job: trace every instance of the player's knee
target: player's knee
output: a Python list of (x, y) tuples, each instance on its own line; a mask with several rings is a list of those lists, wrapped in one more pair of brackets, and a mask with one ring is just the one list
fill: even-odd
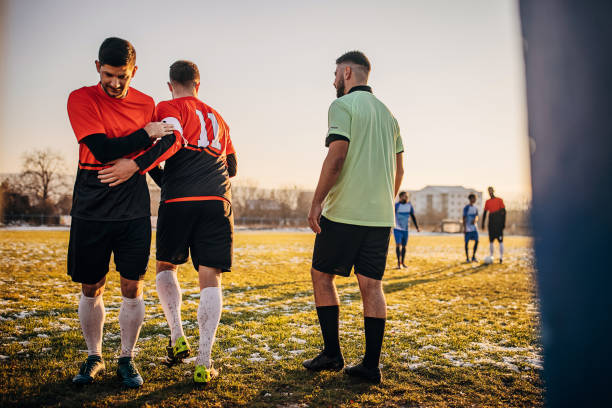
[(324, 286), (328, 286), (333, 285), (334, 277), (334, 275), (322, 272), (319, 271), (313, 268), (311, 268), (311, 276), (313, 284), (319, 286), (323, 285)]
[(98, 282), (94, 284), (82, 284), (82, 294), (88, 297), (95, 297), (99, 296), (103, 294), (106, 280), (105, 276), (104, 278)]
[(370, 278), (360, 274), (357, 274), (360, 289), (361, 289), (362, 293), (367, 294), (377, 294), (382, 293), (382, 281), (376, 279)]
[(123, 296), (127, 298), (135, 298), (142, 294), (143, 285), (143, 281), (137, 280), (132, 280), (126, 279), (122, 277), (121, 280), (121, 291)]
[(178, 265), (176, 265), (166, 262), (161, 261), (157, 261), (156, 264), (156, 273), (158, 274), (161, 272), (170, 270), (175, 271), (179, 270), (178, 269)]
[(200, 290), (208, 287), (219, 287), (221, 284), (222, 271), (218, 268), (207, 267), (205, 266), (199, 265), (198, 270), (199, 279), (200, 283)]

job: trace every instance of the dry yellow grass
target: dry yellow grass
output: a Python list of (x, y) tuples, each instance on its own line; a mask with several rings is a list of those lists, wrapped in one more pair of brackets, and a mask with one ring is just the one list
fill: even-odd
[[(153, 406), (542, 406), (541, 368), (531, 243), (527, 238), (507, 238), (505, 264), (486, 266), (463, 263), (461, 236), (412, 236), (409, 241), (408, 270), (393, 270), (395, 251), (390, 251), (385, 281), (389, 312), (382, 361), (385, 379), (382, 385), (370, 386), (351, 382), (340, 373), (309, 374), (301, 366), (301, 361), (314, 355), (322, 345), (308, 276), (314, 235), (299, 233), (237, 233), (235, 241), (235, 270), (224, 276), (224, 310), (213, 355), (222, 376), (207, 389), (194, 389), (191, 380), (192, 362), (169, 370), (160, 364), (169, 331), (156, 296), (152, 257), (145, 290), (146, 320), (142, 330), (137, 361), (146, 383), (140, 390), (121, 390), (114, 376), (115, 357), (119, 342), (117, 317), (120, 301), (117, 273), (111, 270), (105, 300), (107, 311), (103, 350), (108, 369), (94, 386), (75, 389), (70, 382), (85, 354), (76, 311), (79, 289), (64, 272), (68, 233), (64, 231), (0, 231), (0, 331), (0, 406), (104, 406), (108, 405)], [(363, 353), (363, 336), (360, 297), (355, 277), (337, 279), (341, 300), (341, 342), (347, 362), (357, 361)], [(184, 291), (183, 320), (192, 345), (197, 345), (196, 311), (199, 293), (195, 271), (187, 264), (178, 272)]]

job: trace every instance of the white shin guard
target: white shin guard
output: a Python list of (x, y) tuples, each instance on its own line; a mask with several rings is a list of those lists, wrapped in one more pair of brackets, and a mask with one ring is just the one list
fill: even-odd
[(181, 318), (181, 311), (182, 297), (176, 271), (172, 270), (166, 270), (157, 274), (156, 279), (156, 287), (159, 299), (163, 309), (171, 334), (171, 344), (174, 345), (177, 339), (184, 335)]
[(196, 365), (203, 365), (207, 368), (210, 368), (211, 349), (214, 343), (216, 332), (220, 319), (222, 308), (222, 292), (220, 287), (209, 287), (203, 289), (200, 293), (200, 301), (197, 315), (199, 326), (200, 338), (198, 355), (196, 361)]
[(88, 355), (95, 355), (102, 356), (102, 349), (103, 327), (105, 319), (105, 310), (102, 295), (94, 297), (88, 297), (82, 294), (79, 302), (78, 313), (83, 334), (88, 350)]
[(119, 314), (119, 320), (121, 335), (121, 348), (120, 357), (133, 357), (135, 345), (144, 319), (145, 311), (143, 296), (141, 295), (133, 299), (124, 297), (121, 306)]

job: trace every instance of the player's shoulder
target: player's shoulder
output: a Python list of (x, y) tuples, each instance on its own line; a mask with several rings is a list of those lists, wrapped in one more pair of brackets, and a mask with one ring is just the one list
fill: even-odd
[(92, 86), (85, 86), (72, 91), (69, 95), (68, 100), (71, 101), (80, 101), (90, 99), (96, 94), (97, 90), (97, 85)]
[(155, 105), (154, 101), (152, 97), (132, 87), (130, 87), (128, 91), (128, 94), (131, 99), (141, 101), (144, 103), (148, 103)]
[(178, 104), (174, 101), (176, 100), (166, 100), (158, 102), (156, 106), (158, 110), (160, 109), (175, 108), (177, 105)]
[(330, 109), (330, 111), (335, 108), (348, 109), (352, 105), (354, 96), (354, 93), (350, 94), (346, 94), (340, 97), (335, 99), (330, 105), (329, 111)]

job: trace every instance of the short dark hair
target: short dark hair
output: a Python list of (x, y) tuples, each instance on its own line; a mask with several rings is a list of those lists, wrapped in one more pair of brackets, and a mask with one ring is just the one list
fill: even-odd
[(368, 74), (371, 69), (371, 65), (369, 60), (363, 52), (355, 50), (356, 51), (351, 51), (347, 52), (341, 56), (336, 60), (336, 64), (340, 64), (348, 62), (364, 67), (364, 68)]
[(401, 191), (399, 194), (400, 198), (402, 195), (406, 195), (407, 194), (406, 191)]
[(115, 67), (128, 66), (134, 66), (136, 59), (136, 52), (134, 47), (129, 41), (115, 37), (111, 37), (104, 40), (100, 47), (98, 55), (98, 60), (101, 65), (110, 65)]
[(477, 196), (473, 193), (471, 193), (468, 195), (468, 199), (473, 198), (475, 199), (476, 197)]
[(178, 83), (184, 86), (189, 86), (197, 84), (200, 80), (200, 76), (198, 68), (196, 64), (190, 61), (184, 60), (180, 60), (173, 63), (170, 67), (170, 71), (169, 75), (172, 82)]

